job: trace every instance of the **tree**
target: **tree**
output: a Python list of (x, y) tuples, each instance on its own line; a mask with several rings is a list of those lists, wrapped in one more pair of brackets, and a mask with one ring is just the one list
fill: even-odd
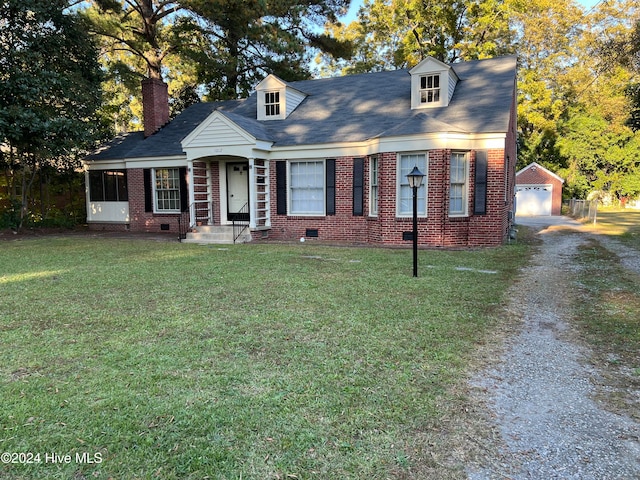
[(584, 66), (579, 51), (585, 21), (582, 10), (574, 1), (536, 0), (515, 0), (511, 5), (511, 23), (516, 34), (514, 40), (519, 59), (518, 88), (518, 118), (519, 138), (518, 167), (523, 167), (534, 161), (543, 164), (554, 171), (565, 166), (566, 159), (562, 157), (556, 145), (559, 124), (566, 119), (569, 109), (576, 100), (576, 92), (582, 87), (576, 82), (587, 81), (592, 77), (590, 72), (577, 71)]
[(95, 113), (101, 101), (100, 84), (102, 77), (98, 62), (96, 45), (79, 17), (67, 10), (67, 2), (63, 0), (4, 0), (0, 5), (0, 124), (0, 161), (11, 176), (10, 195), (19, 204), (18, 227), (22, 225), (28, 212), (30, 189), (39, 171), (47, 166), (60, 170), (68, 170), (78, 166), (76, 159), (83, 147), (89, 146), (99, 133), (102, 123)]
[[(168, 17), (177, 15), (185, 9), (179, 2), (160, 0), (91, 0), (95, 8), (88, 8), (83, 12), (91, 22), (93, 31), (103, 37), (105, 46), (108, 54), (114, 56), (117, 64), (120, 56), (113, 52), (121, 51), (130, 54), (125, 57), (128, 68), (146, 76), (150, 78), (163, 79), (162, 68), (165, 58), (180, 48), (181, 44), (177, 40), (178, 34), (172, 30)], [(146, 72), (140, 72), (143, 67)]]
[(567, 162), (558, 173), (566, 178), (568, 190), (576, 196), (583, 197), (595, 190), (605, 192), (618, 199), (640, 195), (640, 136), (634, 129), (634, 86), (638, 76), (633, 67), (632, 43), (634, 23), (638, 10), (635, 2), (623, 0), (606, 2), (585, 16), (582, 36), (577, 45), (578, 62), (567, 70), (566, 78), (572, 78), (571, 88), (564, 88), (573, 101), (567, 103), (566, 112), (557, 124), (559, 136), (557, 146)]
[[(145, 76), (170, 80), (170, 96), (175, 97), (182, 93), (182, 99), (173, 104), (186, 106), (185, 99), (194, 100), (193, 92), (198, 92), (213, 100), (236, 98), (247, 95), (260, 78), (271, 72), (287, 80), (309, 77), (307, 57), (309, 48), (316, 48), (337, 55), (349, 55), (348, 46), (314, 30), (317, 25), (337, 21), (337, 13), (346, 10), (349, 0), (274, 0), (267, 2), (260, 0), (180, 0), (92, 0), (83, 3), (92, 5), (83, 12), (91, 20), (95, 32), (102, 36), (106, 55), (102, 58), (119, 90), (128, 92), (130, 98), (139, 97), (139, 80)], [(136, 87), (131, 86), (131, 79), (136, 79)]]
[(190, 8), (207, 21), (205, 29), (212, 48), (194, 51), (196, 63), (201, 66), (199, 77), (207, 87), (210, 99), (228, 99), (246, 96), (260, 79), (272, 72), (284, 80), (296, 80), (310, 77), (309, 64), (309, 49), (316, 49), (335, 57), (351, 57), (350, 42), (337, 41), (325, 33), (316, 33), (315, 29), (327, 23), (332, 24), (337, 23), (337, 13), (346, 11), (350, 0), (281, 0), (266, 2), (259, 0), (222, 0), (214, 2), (201, 0), (189, 0)]
[(430, 55), (444, 62), (487, 58), (512, 52), (510, 39), (512, 35), (509, 25), (508, 4), (503, 0), (366, 0), (358, 14), (358, 21), (342, 28), (330, 27), (327, 31), (338, 39), (350, 41), (354, 46), (356, 61), (341, 61), (326, 57), (318, 59), (325, 74), (360, 72), (411, 67)]
[(628, 196), (634, 197), (640, 193), (640, 134), (632, 132), (629, 128), (623, 125), (614, 125), (597, 114), (584, 112), (573, 114), (565, 127), (565, 131), (558, 142), (560, 149), (570, 160), (571, 167), (566, 173), (569, 187), (576, 196), (584, 197), (593, 190), (606, 192), (619, 199)]

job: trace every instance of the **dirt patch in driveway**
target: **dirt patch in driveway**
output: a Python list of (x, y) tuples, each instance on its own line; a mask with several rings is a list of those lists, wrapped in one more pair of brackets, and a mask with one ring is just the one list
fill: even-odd
[(567, 225), (533, 225), (542, 242), (530, 266), (524, 269), (519, 280), (509, 291), (509, 301), (505, 309), (506, 325), (505, 338), (500, 351), (485, 352), (485, 356), (497, 355), (498, 361), (475, 376), (471, 382), (472, 398), (484, 407), (488, 434), (485, 454), (466, 470), (469, 478), (474, 480), (500, 478), (525, 479), (545, 479), (554, 478), (573, 479), (640, 478), (640, 424), (629, 415), (613, 412), (600, 393), (603, 380), (611, 371), (601, 371), (592, 364), (593, 352), (582, 340), (573, 321), (578, 292), (572, 286), (581, 267), (575, 260), (579, 248), (593, 240), (576, 222), (567, 221)]

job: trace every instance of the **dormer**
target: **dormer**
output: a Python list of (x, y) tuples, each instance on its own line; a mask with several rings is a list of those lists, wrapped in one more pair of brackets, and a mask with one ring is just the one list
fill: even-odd
[(281, 120), (286, 119), (291, 112), (306, 98), (306, 94), (292, 87), (288, 84), (271, 73), (256, 86), (257, 100), (257, 120), (263, 121), (274, 120)]
[(411, 78), (411, 108), (416, 109), (443, 107), (447, 107), (457, 84), (458, 78), (452, 67), (432, 57), (428, 57), (410, 70)]

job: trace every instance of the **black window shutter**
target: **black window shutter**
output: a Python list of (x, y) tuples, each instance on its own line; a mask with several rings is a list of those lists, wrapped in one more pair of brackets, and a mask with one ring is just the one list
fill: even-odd
[(476, 152), (474, 198), (474, 215), (482, 215), (486, 214), (487, 188), (487, 176), (488, 166), (487, 151), (481, 150)]
[(326, 215), (335, 215), (336, 211), (335, 201), (336, 187), (336, 161), (333, 159), (327, 159), (326, 162)]
[(144, 169), (143, 172), (144, 186), (145, 208), (145, 212), (153, 212), (153, 191), (151, 177), (151, 169)]
[(276, 161), (276, 210), (278, 215), (287, 215), (287, 196), (286, 173), (286, 161)]
[(189, 208), (189, 203), (188, 199), (189, 197), (188, 192), (187, 175), (187, 171), (186, 167), (179, 167), (180, 189), (181, 212), (186, 212)]
[(362, 216), (364, 212), (364, 158), (355, 158), (353, 166), (353, 216)]

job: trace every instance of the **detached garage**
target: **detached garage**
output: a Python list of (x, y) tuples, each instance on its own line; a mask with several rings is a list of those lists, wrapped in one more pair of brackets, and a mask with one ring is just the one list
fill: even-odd
[(552, 172), (537, 163), (533, 162), (521, 170), (516, 173), (516, 214), (523, 216), (538, 216), (561, 215), (562, 193), (562, 187), (564, 180)]

